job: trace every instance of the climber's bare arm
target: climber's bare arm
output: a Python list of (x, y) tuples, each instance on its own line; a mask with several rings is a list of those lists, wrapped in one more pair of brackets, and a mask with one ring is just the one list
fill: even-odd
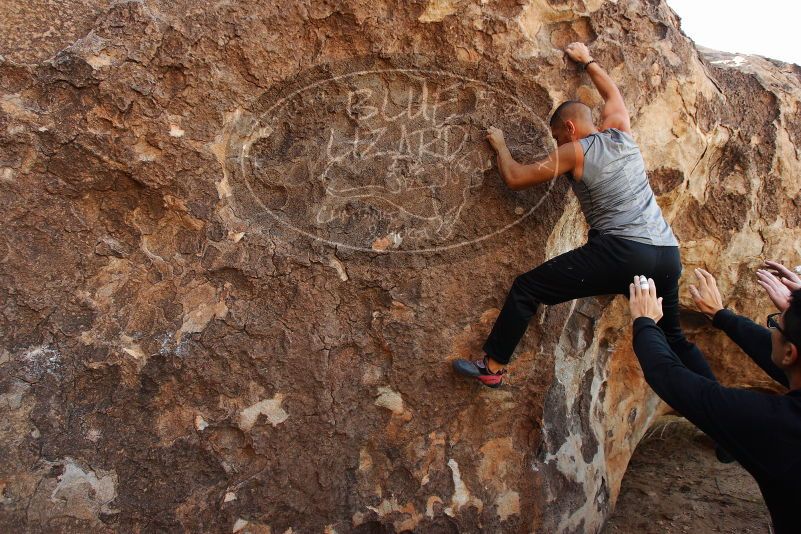
[(583, 65), (587, 65), (586, 70), (605, 103), (602, 112), (600, 130), (615, 128), (627, 132), (631, 131), (629, 115), (619, 89), (607, 72), (596, 62), (589, 63), (592, 58), (586, 45), (576, 42), (567, 46), (565, 51), (572, 60)]
[(501, 176), (508, 187), (515, 191), (524, 189), (543, 182), (551, 180), (567, 172), (572, 172), (576, 169), (577, 163), (582, 155), (580, 144), (576, 142), (564, 144), (544, 158), (532, 164), (521, 164), (514, 160), (510, 153), (501, 130), (492, 126), (488, 131), (487, 139), (497, 154), (498, 165)]

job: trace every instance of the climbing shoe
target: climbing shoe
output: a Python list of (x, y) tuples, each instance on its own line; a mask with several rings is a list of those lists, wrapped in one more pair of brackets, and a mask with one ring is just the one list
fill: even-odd
[(474, 378), (484, 385), (493, 388), (497, 388), (501, 386), (503, 381), (503, 376), (506, 372), (506, 368), (494, 373), (488, 369), (486, 357), (479, 360), (471, 361), (463, 359), (458, 359), (453, 361), (453, 368), (457, 373)]

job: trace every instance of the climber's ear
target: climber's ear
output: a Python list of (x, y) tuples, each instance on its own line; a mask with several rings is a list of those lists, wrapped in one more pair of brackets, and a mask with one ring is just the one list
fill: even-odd
[(573, 139), (575, 138), (577, 131), (577, 126), (573, 120), (567, 120), (563, 123), (565, 131), (570, 138)]

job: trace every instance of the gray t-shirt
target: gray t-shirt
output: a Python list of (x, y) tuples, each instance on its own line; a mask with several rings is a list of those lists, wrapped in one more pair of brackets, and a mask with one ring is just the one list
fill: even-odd
[(669, 225), (664, 218), (650, 186), (641, 152), (630, 134), (616, 129), (608, 129), (579, 140), (584, 152), (584, 166), (583, 177), (578, 182), (571, 177), (570, 183), (580, 202), (582, 210), (590, 227), (603, 234), (608, 234), (642, 243), (660, 246), (679, 246)]

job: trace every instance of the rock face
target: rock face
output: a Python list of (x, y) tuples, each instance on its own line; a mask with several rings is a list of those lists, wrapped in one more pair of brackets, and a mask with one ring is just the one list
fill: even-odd
[[(662, 1), (387, 2), (195, 2), (171, 0), (12, 3), (2, 16), (0, 79), (0, 277), (0, 403), (4, 414), (0, 428), (0, 523), (5, 531), (170, 532), (596, 532), (612, 509), (632, 450), (655, 417), (665, 409), (645, 384), (631, 351), (628, 314), (623, 298), (589, 299), (546, 308), (537, 315), (513, 362), (509, 386), (494, 392), (453, 377), (448, 360), (477, 354), (515, 275), (582, 243), (587, 229), (564, 179), (519, 194), (503, 188), (482, 133), (489, 124), (504, 127), (515, 156), (530, 161), (553, 145), (544, 120), (558, 103), (573, 96), (597, 106), (600, 97), (559, 49), (573, 40), (585, 41), (621, 86), (661, 204), (681, 242), (685, 268), (704, 266), (714, 273), (735, 309), (757, 318), (770, 309), (751, 272), (766, 257), (794, 264), (801, 254), (800, 73), (796, 66), (699, 50), (679, 30), (678, 19)], [(697, 315), (687, 314), (688, 332), (709, 355), (724, 383), (763, 387), (769, 383)]]

